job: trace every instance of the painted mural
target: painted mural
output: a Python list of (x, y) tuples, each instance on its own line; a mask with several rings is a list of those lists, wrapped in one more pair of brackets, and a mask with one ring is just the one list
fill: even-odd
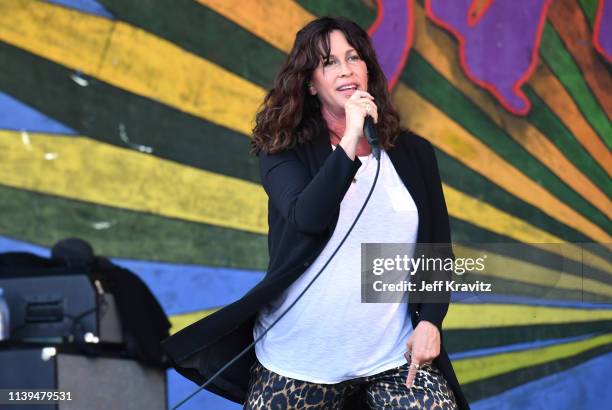
[[(0, 11), (0, 251), (25, 250), (44, 255), (58, 239), (77, 236), (90, 242), (95, 250), (140, 275), (155, 293), (177, 330), (240, 297), (262, 278), (267, 262), (267, 200), (259, 180), (257, 160), (247, 152), (254, 115), (292, 43), (295, 32), (315, 15), (347, 15), (369, 31), (405, 126), (428, 139), (435, 146), (452, 225), (453, 240), (464, 243), (524, 243), (538, 252), (547, 252), (541, 244), (612, 243), (611, 203), (612, 145), (612, 0), (247, 0), (1, 0)], [(546, 407), (562, 409), (599, 408), (599, 403), (612, 402), (612, 285), (610, 248), (595, 246), (574, 255), (567, 284), (555, 284), (555, 297), (537, 297), (537, 291), (553, 287), (544, 277), (514, 265), (517, 274), (500, 279), (516, 286), (516, 297), (455, 301), (445, 320), (445, 344), (473, 409), (525, 409)], [(237, 405), (204, 391), (183, 408), (238, 409)], [(169, 371), (169, 404), (177, 403), (196, 387)], [(536, 272), (548, 269), (534, 257)], [(587, 270), (580, 264), (588, 253)]]

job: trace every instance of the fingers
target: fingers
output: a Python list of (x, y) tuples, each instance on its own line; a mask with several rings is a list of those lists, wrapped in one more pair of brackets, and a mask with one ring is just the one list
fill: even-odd
[(353, 99), (353, 95), (347, 102), (345, 106), (345, 110), (348, 116), (352, 112), (357, 111), (360, 113), (362, 118), (364, 118), (369, 115), (374, 119), (375, 123), (378, 122), (378, 108), (369, 94), (358, 98)]
[(345, 103), (346, 124), (345, 131), (345, 137), (353, 138), (357, 139), (363, 136), (364, 121), (367, 116), (371, 116), (376, 124), (378, 121), (378, 108), (374, 102), (374, 97), (370, 94), (364, 91), (356, 90)]
[(412, 356), (410, 351), (406, 351), (404, 355), (409, 363), (409, 371), (406, 379), (405, 384), (407, 388), (411, 388), (413, 386), (417, 373), (421, 370), (423, 366), (429, 365), (433, 362), (420, 360)]
[(371, 101), (365, 101), (361, 102), (363, 110), (365, 111), (364, 113), (364, 117), (370, 115), (376, 124), (378, 121), (378, 109), (376, 105)]
[(371, 94), (366, 91), (356, 90), (351, 96), (349, 99), (350, 100), (355, 100), (363, 98), (369, 98), (370, 100), (374, 100), (374, 98)]
[(420, 367), (420, 366), (419, 362), (413, 359), (410, 363), (409, 370), (405, 383), (405, 384), (407, 388), (411, 388), (412, 387), (418, 371)]
[(406, 344), (407, 349), (405, 356), (408, 363), (410, 363), (409, 370), (405, 383), (408, 388), (412, 388), (418, 370), (423, 366), (430, 363), (439, 354), (438, 339), (433, 335), (429, 334), (427, 327), (417, 327), (417, 328), (410, 336)]

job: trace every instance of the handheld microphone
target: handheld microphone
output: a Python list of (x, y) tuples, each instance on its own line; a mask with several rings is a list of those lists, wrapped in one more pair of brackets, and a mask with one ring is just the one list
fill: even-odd
[(372, 153), (376, 160), (380, 160), (380, 156), (381, 154), (379, 146), (378, 147), (379, 141), (378, 136), (375, 128), (373, 120), (371, 116), (366, 116), (364, 122), (364, 134), (366, 138), (372, 149)]

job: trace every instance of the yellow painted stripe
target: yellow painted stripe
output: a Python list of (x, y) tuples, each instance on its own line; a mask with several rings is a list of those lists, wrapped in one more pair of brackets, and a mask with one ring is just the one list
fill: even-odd
[(570, 161), (563, 154), (545, 135), (523, 118), (515, 116), (500, 108), (488, 93), (471, 82), (465, 75), (456, 62), (458, 52), (456, 44), (448, 35), (427, 20), (421, 4), (415, 3), (415, 48), (442, 76), (480, 108), (500, 128), (504, 130), (519, 144), (536, 158), (570, 187), (606, 215), (612, 218), (612, 203), (608, 197)]
[(554, 345), (541, 348), (517, 352), (506, 353), (483, 357), (466, 359), (453, 360), (453, 367), (457, 374), (459, 382), (463, 384), (468, 383), (506, 373), (523, 368), (555, 361), (574, 356), (594, 348), (612, 343), (612, 333), (603, 335), (579, 341)]
[(567, 91), (545, 64), (539, 64), (533, 75), (527, 82), (538, 95), (564, 124), (578, 141), (585, 149), (609, 175), (612, 175), (612, 154), (588, 123), (580, 111)]
[(403, 126), (425, 136), (440, 149), (522, 200), (540, 209), (552, 217), (601, 243), (607, 243), (612, 242), (611, 238), (606, 232), (551, 194), (516, 168), (507, 162), (479, 140), (470, 134), (458, 124), (412, 90), (402, 84), (398, 84), (393, 94), (394, 100), (399, 110)]
[(218, 308), (214, 309), (204, 310), (182, 314), (173, 315), (168, 318), (171, 324), (170, 335), (174, 334), (193, 323), (203, 318), (208, 316), (218, 310)]
[(110, 206), (220, 226), (263, 234), (267, 232), (267, 197), (261, 186), (250, 182), (186, 166), (141, 153), (90, 140), (86, 138), (39, 134), (29, 134), (26, 145), (18, 132), (0, 131), (0, 151), (3, 157), (0, 163), (0, 184)]
[(559, 324), (585, 322), (612, 319), (612, 309), (579, 309), (541, 306), (505, 304), (479, 303), (475, 304), (451, 303), (443, 324), (444, 329), (475, 329), (514, 326), (525, 326), (545, 324)]
[[(598, 255), (591, 252), (583, 247), (565, 242), (560, 238), (536, 227), (521, 219), (516, 217), (485, 202), (468, 195), (446, 184), (442, 184), (450, 216), (461, 219), (481, 228), (545, 250), (549, 250), (553, 252), (560, 252), (559, 254), (580, 263), (584, 263), (605, 272), (612, 273), (612, 264)], [(564, 243), (561, 248), (550, 247), (554, 243)]]
[(294, 39), (294, 35), (298, 30), (316, 17), (291, 0), (260, 0), (256, 1), (230, 0), (219, 1), (215, 0), (197, 0), (198, 2), (237, 24), (285, 53), (290, 52)]
[(247, 135), (251, 133), (255, 112), (265, 96), (265, 90), (236, 75), (169, 42), (130, 25), (43, 2), (34, 2), (27, 0), (8, 0), (0, 2), (0, 40), (18, 47), (70, 68), (80, 71), (128, 91), (147, 97)]
[[(547, 268), (546, 267), (488, 251), (484, 251), (461, 245), (454, 245), (455, 254), (460, 257), (467, 258), (477, 258), (486, 255), (485, 269), (477, 274), (514, 281), (542, 286), (552, 289), (560, 289), (582, 291), (612, 297), (612, 286), (607, 283)], [(562, 245), (540, 244), (540, 248), (566, 256), (566, 246)], [(497, 293), (504, 293), (503, 289), (491, 289)], [(575, 251), (568, 246), (568, 251)], [(563, 259), (559, 258), (560, 264)]]

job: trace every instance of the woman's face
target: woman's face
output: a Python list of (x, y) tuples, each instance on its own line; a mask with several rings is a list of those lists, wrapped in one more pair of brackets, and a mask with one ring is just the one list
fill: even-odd
[(329, 36), (330, 46), (330, 53), (329, 60), (320, 62), (318, 67), (313, 72), (309, 89), (310, 95), (317, 95), (323, 107), (333, 113), (344, 114), (344, 106), (349, 97), (357, 90), (367, 91), (368, 85), (367, 65), (359, 56), (356, 50), (349, 44), (341, 31), (336, 30), (331, 32)]

